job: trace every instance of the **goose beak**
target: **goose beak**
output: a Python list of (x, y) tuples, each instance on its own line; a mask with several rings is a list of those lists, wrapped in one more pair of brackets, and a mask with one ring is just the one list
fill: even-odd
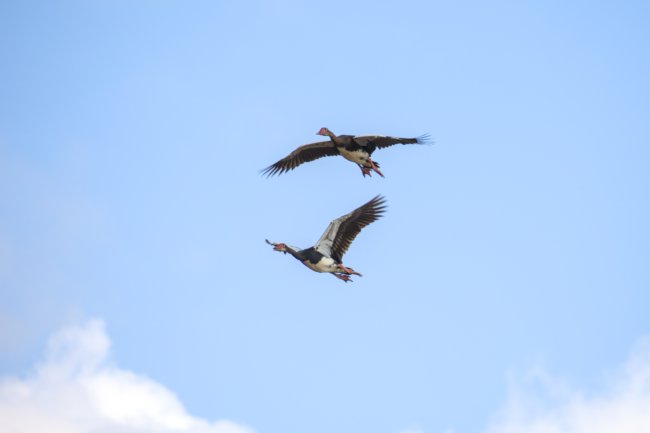
[(265, 239), (266, 243), (273, 246), (273, 250), (276, 251), (282, 252), (286, 254), (286, 248), (284, 244), (280, 243), (275, 243), (271, 242), (267, 239)]

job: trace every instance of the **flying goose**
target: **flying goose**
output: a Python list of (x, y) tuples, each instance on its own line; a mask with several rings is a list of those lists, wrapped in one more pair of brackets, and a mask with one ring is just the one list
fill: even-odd
[(305, 249), (300, 249), (288, 246), (284, 243), (272, 243), (267, 238), (266, 242), (274, 247), (273, 250), (290, 254), (312, 270), (316, 272), (329, 273), (346, 282), (351, 281), (350, 275), (356, 275), (361, 276), (361, 274), (342, 264), (342, 258), (355, 238), (363, 228), (381, 217), (385, 210), (385, 198), (378, 195), (365, 204), (347, 214), (332, 221), (316, 244), (312, 247)]
[(336, 135), (327, 128), (323, 127), (318, 131), (317, 135), (328, 136), (330, 140), (303, 145), (297, 148), (286, 157), (262, 170), (262, 173), (268, 176), (278, 175), (294, 169), (300, 165), (323, 157), (340, 155), (359, 166), (363, 176), (370, 176), (373, 170), (382, 177), (384, 176), (379, 169), (379, 164), (370, 157), (375, 150), (398, 144), (429, 144), (429, 136), (425, 134), (416, 138), (404, 138), (376, 135), (361, 136), (345, 135)]

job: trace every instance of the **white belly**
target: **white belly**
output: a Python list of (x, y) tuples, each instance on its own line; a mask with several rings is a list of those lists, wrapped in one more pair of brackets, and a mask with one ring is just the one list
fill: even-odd
[(314, 271), (322, 273), (325, 272), (334, 272), (338, 270), (338, 267), (333, 259), (328, 257), (323, 257), (318, 263), (314, 264), (307, 260), (303, 263), (308, 267)]
[(369, 156), (366, 150), (361, 149), (353, 151), (349, 151), (344, 148), (338, 148), (340, 154), (346, 159), (353, 162), (358, 164), (365, 165)]

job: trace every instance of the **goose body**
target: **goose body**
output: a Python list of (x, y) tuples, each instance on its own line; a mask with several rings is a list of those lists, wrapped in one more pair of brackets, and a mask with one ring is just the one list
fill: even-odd
[(301, 164), (327, 156), (335, 156), (339, 155), (359, 166), (364, 177), (374, 171), (383, 177), (377, 162), (372, 160), (371, 156), (375, 150), (398, 144), (423, 144), (428, 143), (428, 136), (424, 135), (416, 138), (405, 138), (377, 135), (360, 136), (346, 135), (336, 135), (326, 128), (321, 128), (317, 135), (327, 136), (331, 140), (307, 144), (299, 147), (282, 159), (262, 170), (263, 174), (270, 176), (281, 174), (294, 169)]
[(299, 249), (283, 243), (275, 243), (265, 240), (268, 244), (272, 245), (274, 250), (290, 254), (310, 269), (320, 273), (329, 273), (346, 282), (350, 281), (350, 275), (361, 275), (361, 274), (343, 265), (342, 258), (352, 242), (363, 228), (381, 217), (385, 210), (385, 199), (381, 196), (377, 196), (353, 211), (330, 222), (327, 228), (315, 245), (305, 249)]
[(328, 273), (337, 272), (339, 269), (335, 260), (330, 257), (328, 257), (319, 252), (313, 247), (304, 250), (306, 253), (306, 259), (302, 263), (310, 269), (316, 272), (323, 273)]
[(343, 147), (337, 149), (342, 157), (350, 161), (364, 167), (369, 164), (368, 160), (371, 155), (368, 151), (362, 148), (357, 149), (353, 150), (349, 150)]

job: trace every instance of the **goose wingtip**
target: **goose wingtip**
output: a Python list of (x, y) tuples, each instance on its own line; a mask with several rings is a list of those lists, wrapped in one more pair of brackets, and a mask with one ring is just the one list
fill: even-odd
[(421, 135), (416, 138), (417, 142), (417, 144), (422, 144), (426, 145), (435, 144), (435, 142), (431, 137), (430, 133), (426, 133)]

